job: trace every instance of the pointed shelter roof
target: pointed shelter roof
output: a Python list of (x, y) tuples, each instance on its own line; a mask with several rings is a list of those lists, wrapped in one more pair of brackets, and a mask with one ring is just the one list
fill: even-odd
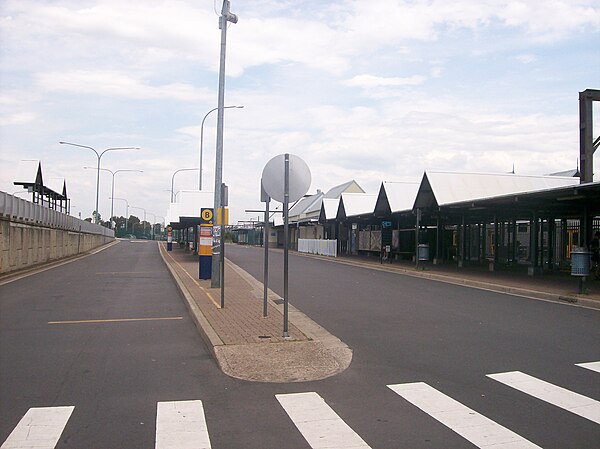
[(342, 193), (364, 193), (363, 189), (353, 180), (352, 180), (345, 183), (335, 186), (325, 193), (319, 191), (315, 194), (306, 196), (298, 201), (290, 210), (290, 220), (296, 222), (298, 221), (315, 220), (319, 219), (320, 214), (324, 198), (325, 199), (339, 199)]
[(47, 184), (46, 189), (44, 190), (53, 192), (58, 199), (67, 199), (66, 180), (63, 178), (49, 178)]
[(394, 182), (386, 181), (382, 182), (375, 207), (375, 215), (389, 215), (393, 213), (412, 211), (415, 200), (420, 186), (419, 178), (413, 178), (402, 181)]
[(36, 185), (37, 186), (43, 186), (43, 180), (41, 164), (40, 160), (20, 160), (17, 169), (17, 179), (14, 183), (14, 185), (21, 185), (25, 187)]
[(325, 198), (334, 199), (338, 198), (339, 199), (342, 193), (365, 193), (363, 189), (358, 184), (355, 180), (352, 180), (334, 187), (325, 193)]
[(426, 171), (423, 176), (415, 201), (414, 208), (420, 208), (439, 207), (502, 196), (528, 192), (541, 191), (554, 188), (579, 184), (579, 179), (571, 177), (524, 175), (509, 174), (469, 173)]
[(338, 209), (340, 200), (340, 198), (323, 198), (321, 209), (319, 217), (319, 222), (323, 222), (336, 219)]
[(377, 199), (377, 194), (355, 193), (342, 193), (336, 217), (338, 219), (344, 219), (352, 217), (359, 218), (372, 215), (374, 210)]

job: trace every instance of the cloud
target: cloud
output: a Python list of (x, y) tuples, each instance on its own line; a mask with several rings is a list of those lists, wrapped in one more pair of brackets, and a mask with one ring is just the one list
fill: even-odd
[(125, 97), (133, 99), (164, 99), (195, 102), (204, 101), (215, 96), (207, 89), (200, 89), (188, 84), (178, 83), (159, 85), (151, 85), (139, 79), (114, 71), (98, 71), (72, 70), (37, 74), (35, 78), (37, 85), (42, 89), (68, 92), (74, 94), (100, 95), (118, 97)]
[(519, 62), (520, 62), (524, 64), (529, 64), (534, 62), (537, 61), (537, 56), (533, 54), (520, 54), (515, 57)]
[(0, 114), (0, 126), (17, 125), (21, 125), (29, 123), (33, 121), (37, 118), (36, 114), (29, 112), (18, 112), (16, 113), (12, 113), (6, 114), (4, 113)]
[(386, 87), (409, 86), (414, 86), (422, 84), (425, 82), (426, 78), (422, 76), (416, 75), (409, 77), (380, 77), (366, 74), (364, 75), (358, 75), (348, 80), (344, 80), (343, 84), (354, 87)]

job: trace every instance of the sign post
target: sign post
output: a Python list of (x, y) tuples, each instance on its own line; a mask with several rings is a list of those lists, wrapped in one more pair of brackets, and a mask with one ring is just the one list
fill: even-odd
[(199, 243), (199, 279), (211, 279), (212, 267), (213, 229), (213, 220), (214, 216), (213, 209), (201, 209), (201, 216), (200, 232)]
[(167, 226), (167, 251), (172, 251), (173, 231), (173, 229), (171, 225)]
[(261, 181), (261, 202), (265, 202), (264, 225), (263, 230), (264, 234), (263, 238), (264, 250), (264, 258), (263, 295), (263, 317), (267, 317), (268, 313), (267, 308), (268, 284), (268, 269), (269, 247), (269, 237), (270, 233), (269, 228), (269, 207), (270, 199), (269, 195), (265, 191)]
[(284, 295), (283, 338), (289, 338), (288, 319), (289, 302), (288, 291), (288, 277), (289, 229), (289, 203), (296, 201), (303, 197), (307, 192), (311, 182), (311, 175), (310, 170), (304, 161), (297, 156), (285, 153), (277, 156), (269, 161), (263, 170), (261, 182), (267, 195), (275, 200), (283, 203), (284, 223)]

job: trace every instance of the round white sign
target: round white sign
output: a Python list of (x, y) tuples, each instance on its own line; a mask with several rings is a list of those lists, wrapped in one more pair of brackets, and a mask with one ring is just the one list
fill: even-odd
[[(285, 187), (285, 154), (281, 154), (271, 159), (265, 166), (262, 173), (262, 183), (265, 191), (272, 199), (284, 203)], [(308, 165), (299, 157), (289, 153), (289, 202), (295, 202), (304, 196), (310, 187), (311, 181), (311, 174)]]

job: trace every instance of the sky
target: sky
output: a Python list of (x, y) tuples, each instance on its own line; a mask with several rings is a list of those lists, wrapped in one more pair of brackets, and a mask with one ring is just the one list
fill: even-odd
[[(260, 214), (244, 211), (265, 208), (260, 201), (260, 178), (267, 161), (279, 154), (292, 153), (304, 160), (311, 170), (310, 194), (354, 179), (368, 193), (377, 193), (382, 182), (422, 176), (425, 170), (498, 173), (545, 174), (576, 168), (579, 155), (579, 91), (600, 88), (600, 3), (596, 0), (377, 0), (252, 0), (231, 0), (231, 10), (240, 20), (227, 28), (225, 104), (245, 107), (225, 110), (224, 129), (223, 182), (229, 186), (230, 223), (258, 218)], [(109, 151), (101, 157), (101, 167), (110, 170), (143, 170), (115, 174), (115, 197), (127, 199), (130, 214), (160, 221), (168, 209), (175, 170), (199, 167), (201, 123), (206, 113), (217, 106), (220, 39), (218, 24), (221, 0), (92, 0), (60, 1), (0, 0), (0, 191), (17, 192), (16, 166), (24, 159), (41, 159), (44, 179), (65, 178), (74, 216), (90, 217), (95, 207), (96, 173), (97, 156), (89, 149), (58, 144), (62, 140), (102, 150), (113, 147), (137, 147), (141, 150)], [(202, 189), (214, 191), (216, 112), (207, 116), (204, 127)], [(110, 215), (111, 174), (103, 171), (100, 178), (99, 212), (105, 221)], [(198, 170), (176, 173), (173, 192), (198, 189)], [(594, 138), (600, 134), (600, 105), (594, 104)], [(125, 201), (114, 202), (114, 215), (125, 215)]]

